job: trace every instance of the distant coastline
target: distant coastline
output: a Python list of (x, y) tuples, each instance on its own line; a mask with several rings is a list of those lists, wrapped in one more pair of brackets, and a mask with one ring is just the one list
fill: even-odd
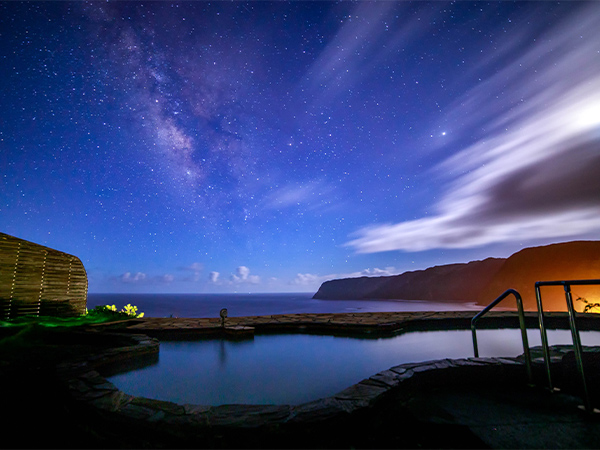
[[(323, 283), (313, 298), (318, 299), (403, 299), (468, 303), (473, 302), (479, 305), (487, 305), (508, 288), (517, 289), (523, 297), (525, 309), (536, 310), (534, 286), (536, 281), (580, 279), (600, 279), (600, 241), (574, 241), (569, 242), (526, 248), (506, 258), (489, 258), (480, 261), (436, 266), (423, 270), (406, 272), (396, 276), (351, 278), (332, 280)], [(544, 309), (566, 311), (563, 289), (546, 289), (543, 293)], [(580, 287), (573, 294), (574, 299), (581, 297), (600, 298), (600, 287)]]
[(467, 310), (480, 309), (473, 303), (455, 303), (392, 299), (377, 300), (373, 299), (360, 300), (352, 299), (340, 299), (333, 301), (313, 299), (313, 293), (225, 294), (108, 294), (90, 293), (88, 297), (87, 308), (92, 309), (96, 306), (114, 304), (120, 308), (129, 303), (138, 307), (139, 311), (144, 313), (144, 317), (153, 317), (202, 318), (211, 317), (218, 318), (221, 308), (228, 308), (228, 317), (265, 316), (284, 314), (337, 313), (430, 311)]

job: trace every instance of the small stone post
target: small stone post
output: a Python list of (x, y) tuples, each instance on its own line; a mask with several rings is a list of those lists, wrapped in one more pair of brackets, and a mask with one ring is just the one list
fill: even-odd
[(221, 325), (224, 329), (225, 325), (225, 320), (227, 316), (227, 310), (228, 309), (224, 308), (220, 310), (221, 324)]

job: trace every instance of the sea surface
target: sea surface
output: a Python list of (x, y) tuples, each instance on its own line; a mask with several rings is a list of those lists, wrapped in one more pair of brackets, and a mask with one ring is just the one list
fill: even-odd
[(411, 300), (322, 300), (312, 299), (313, 293), (229, 294), (88, 294), (87, 306), (89, 310), (102, 305), (115, 305), (118, 310), (129, 304), (139, 307), (137, 312), (143, 312), (146, 317), (162, 317), (195, 318), (218, 317), (221, 308), (227, 308), (229, 317), (302, 313), (339, 313), (372, 312), (423, 311), (479, 310), (483, 308), (473, 303), (438, 302)]

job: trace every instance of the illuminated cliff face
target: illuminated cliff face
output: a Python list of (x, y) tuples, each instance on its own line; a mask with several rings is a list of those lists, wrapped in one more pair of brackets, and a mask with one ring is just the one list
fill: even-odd
[[(535, 283), (539, 281), (553, 281), (587, 279), (600, 279), (600, 241), (575, 241), (571, 242), (524, 249), (505, 259), (491, 258), (481, 261), (474, 261), (467, 264), (450, 264), (388, 277), (368, 277), (333, 280), (324, 283), (314, 297), (324, 299), (365, 299), (374, 298), (430, 300), (434, 301), (475, 302), (484, 307), (508, 289), (515, 289), (522, 295), (525, 310), (537, 310), (535, 291)], [(542, 286), (541, 291), (544, 310), (551, 311), (567, 311), (564, 288), (560, 286)], [(577, 311), (583, 311), (587, 303), (576, 300), (581, 296), (589, 303), (600, 303), (600, 286), (572, 286), (572, 297)], [(517, 307), (514, 302), (508, 300), (501, 305), (508, 308)]]
[[(576, 241), (567, 243), (556, 244), (540, 247), (528, 248), (516, 253), (508, 258), (487, 288), (483, 292), (478, 300), (482, 304), (487, 304), (492, 301), (506, 289), (511, 288), (518, 290), (521, 294), (524, 302), (525, 310), (536, 310), (535, 289), (535, 281), (544, 281), (586, 279), (600, 279), (600, 241)], [(567, 311), (564, 289), (560, 286), (543, 286), (541, 291), (544, 310), (555, 311)], [(590, 302), (600, 302), (600, 286), (572, 286), (572, 294), (576, 311), (583, 311), (586, 303), (575, 300), (579, 297), (584, 297)]]

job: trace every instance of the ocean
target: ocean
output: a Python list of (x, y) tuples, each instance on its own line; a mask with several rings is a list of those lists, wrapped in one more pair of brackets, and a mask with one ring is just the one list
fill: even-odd
[(90, 293), (88, 297), (87, 308), (90, 310), (99, 305), (115, 305), (118, 310), (129, 304), (139, 307), (137, 312), (143, 312), (146, 317), (162, 317), (195, 318), (218, 317), (221, 308), (227, 308), (229, 317), (303, 313), (334, 313), (418, 311), (480, 310), (483, 308), (472, 303), (440, 302), (409, 300), (323, 300), (312, 299), (313, 293), (230, 294), (98, 294)]

